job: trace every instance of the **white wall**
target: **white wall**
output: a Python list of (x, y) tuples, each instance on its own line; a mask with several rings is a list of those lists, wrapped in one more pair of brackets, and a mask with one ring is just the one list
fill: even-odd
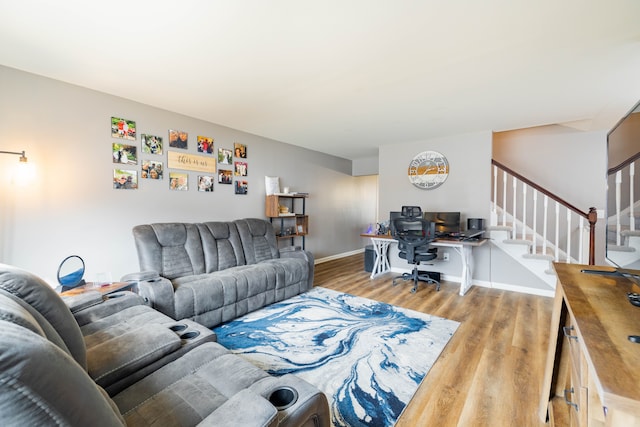
[[(88, 280), (92, 280), (97, 273), (109, 272), (114, 280), (139, 268), (131, 230), (137, 224), (168, 221), (228, 220), (245, 217), (264, 217), (264, 175), (280, 176), (282, 186), (289, 186), (292, 191), (305, 191), (311, 193), (307, 203), (310, 224), (306, 247), (319, 258), (362, 248), (359, 232), (376, 217), (377, 177), (353, 177), (351, 161), (301, 148), (116, 97), (0, 66), (0, 135), (0, 150), (25, 151), (37, 174), (35, 182), (24, 188), (8, 182), (17, 163), (17, 156), (0, 155), (0, 177), (4, 181), (0, 188), (0, 262), (16, 265), (34, 272), (47, 279), (54, 279), (59, 262), (69, 254), (78, 254), (86, 260)], [(110, 116), (136, 120), (138, 137), (135, 143), (140, 150), (140, 134), (145, 133), (162, 136), (165, 142), (165, 154), (161, 157), (139, 154), (139, 158), (160, 159), (166, 163), (168, 128), (189, 131), (189, 154), (197, 154), (195, 136), (202, 135), (214, 138), (214, 147), (233, 148), (234, 141), (247, 145), (248, 195), (235, 195), (232, 185), (215, 184), (214, 193), (195, 192), (195, 182), (198, 172), (189, 172), (191, 190), (184, 192), (170, 191), (167, 173), (164, 180), (139, 180), (139, 190), (114, 190), (112, 186), (113, 164), (111, 158), (112, 143), (118, 141), (110, 136)]]

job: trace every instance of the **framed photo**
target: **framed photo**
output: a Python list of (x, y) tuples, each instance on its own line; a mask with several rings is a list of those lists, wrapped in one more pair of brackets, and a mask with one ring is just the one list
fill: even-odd
[(163, 154), (162, 138), (158, 136), (143, 134), (141, 135), (142, 147), (142, 152), (146, 154), (150, 154), (159, 155)]
[(222, 148), (218, 148), (218, 163), (221, 164), (231, 165), (232, 163), (232, 154), (233, 154), (231, 149)]
[(212, 154), (213, 154), (213, 148), (214, 142), (213, 138), (210, 138), (202, 136), (197, 136), (197, 150), (199, 153)]
[(220, 169), (218, 175), (218, 183), (223, 184), (232, 184), (232, 178), (233, 174), (231, 170), (226, 170)]
[(201, 192), (210, 192), (214, 191), (214, 186), (215, 176), (203, 175), (202, 176), (198, 176), (198, 191)]
[(163, 179), (163, 162), (152, 160), (143, 160), (142, 162), (141, 179), (154, 179), (158, 180)]
[(248, 182), (244, 180), (236, 180), (235, 183), (235, 194), (247, 195), (248, 191)]
[(113, 183), (114, 189), (138, 189), (137, 171), (129, 170), (115, 169), (113, 172)]
[(188, 147), (188, 133), (184, 131), (176, 130), (169, 130), (169, 146), (174, 148), (187, 149)]
[(170, 172), (169, 175), (170, 189), (176, 191), (188, 191), (188, 173)]
[(247, 176), (248, 172), (248, 166), (246, 162), (235, 162), (234, 166), (235, 168), (235, 175), (238, 176)]
[(136, 122), (134, 121), (116, 117), (111, 117), (111, 137), (132, 140), (136, 141)]
[(234, 143), (234, 156), (237, 158), (246, 158), (247, 156), (247, 148), (245, 145), (238, 143)]
[(119, 143), (112, 143), (112, 153), (113, 163), (130, 164), (137, 165), (137, 148), (136, 146)]

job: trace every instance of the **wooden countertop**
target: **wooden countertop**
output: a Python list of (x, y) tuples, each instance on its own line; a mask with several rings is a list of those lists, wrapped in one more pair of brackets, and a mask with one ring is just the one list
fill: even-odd
[(633, 343), (628, 340), (628, 335), (640, 335), (640, 307), (635, 307), (628, 302), (627, 292), (640, 292), (640, 288), (628, 278), (581, 273), (581, 269), (595, 269), (612, 272), (612, 268), (560, 263), (554, 263), (559, 283), (569, 310), (574, 318), (578, 332), (583, 340), (587, 362), (595, 374), (594, 379), (603, 407), (615, 408), (640, 417), (640, 344)]

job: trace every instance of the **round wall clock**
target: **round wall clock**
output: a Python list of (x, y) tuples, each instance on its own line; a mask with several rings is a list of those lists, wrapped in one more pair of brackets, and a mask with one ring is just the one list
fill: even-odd
[(448, 176), (449, 172), (449, 164), (445, 156), (438, 152), (434, 151), (425, 151), (416, 155), (411, 162), (408, 169), (408, 177), (411, 183), (415, 186), (422, 189), (434, 189), (444, 183)]

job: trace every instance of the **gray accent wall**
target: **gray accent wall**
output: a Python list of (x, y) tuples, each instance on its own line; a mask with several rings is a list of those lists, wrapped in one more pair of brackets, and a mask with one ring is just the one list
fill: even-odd
[[(379, 184), (380, 190), (380, 207), (379, 211), (380, 221), (388, 220), (390, 211), (398, 211), (404, 205), (416, 205), (421, 207), (423, 211), (461, 211), (461, 223), (466, 225), (466, 218), (483, 218), (488, 222), (490, 211), (490, 203), (491, 174), (490, 169), (492, 137), (492, 132), (477, 132), (403, 144), (386, 145), (380, 148)], [(450, 166), (450, 172), (446, 181), (438, 188), (426, 190), (415, 187), (408, 179), (408, 168), (411, 161), (417, 154), (430, 150), (439, 152), (447, 158)], [(451, 253), (449, 262), (439, 262), (430, 269), (455, 277), (460, 277), (461, 263), (459, 256), (451, 249), (446, 249)], [(390, 261), (393, 268), (408, 268), (406, 261), (398, 258), (396, 245), (390, 245)], [(489, 280), (489, 262), (476, 262), (475, 277), (481, 280)], [(488, 246), (477, 249), (479, 258), (483, 256), (481, 253), (489, 250)]]
[[(280, 177), (281, 187), (288, 186), (291, 190), (308, 192), (309, 235), (305, 245), (319, 259), (337, 254), (361, 249), (360, 231), (375, 218), (377, 199), (377, 180), (375, 176), (353, 177), (351, 161), (298, 147), (73, 85), (0, 66), (0, 150), (25, 151), (36, 174), (30, 185), (23, 187), (12, 181), (18, 156), (0, 155), (0, 175), (4, 181), (0, 188), (0, 261), (29, 270), (51, 281), (55, 281), (57, 266), (66, 255), (77, 254), (84, 258), (87, 265), (87, 279), (94, 280), (102, 273), (110, 274), (113, 281), (139, 268), (131, 232), (132, 226), (143, 223), (229, 220), (246, 217), (265, 218), (265, 175)], [(214, 184), (214, 192), (197, 192), (195, 183), (199, 172), (188, 172), (190, 189), (186, 192), (170, 191), (166, 155), (169, 129), (189, 131), (189, 154), (196, 154), (196, 136), (201, 135), (214, 138), (214, 147), (233, 148), (233, 142), (247, 145), (248, 195), (235, 195), (233, 185)], [(136, 120), (138, 137), (132, 144), (139, 148), (138, 165), (125, 167), (112, 163), (112, 143), (121, 141), (110, 136), (110, 120), (112, 116)], [(114, 190), (112, 182), (114, 168), (140, 170), (140, 158), (163, 160), (165, 167), (164, 180), (139, 180), (139, 190)], [(143, 133), (164, 137), (165, 154), (158, 156), (141, 154), (139, 137)]]

